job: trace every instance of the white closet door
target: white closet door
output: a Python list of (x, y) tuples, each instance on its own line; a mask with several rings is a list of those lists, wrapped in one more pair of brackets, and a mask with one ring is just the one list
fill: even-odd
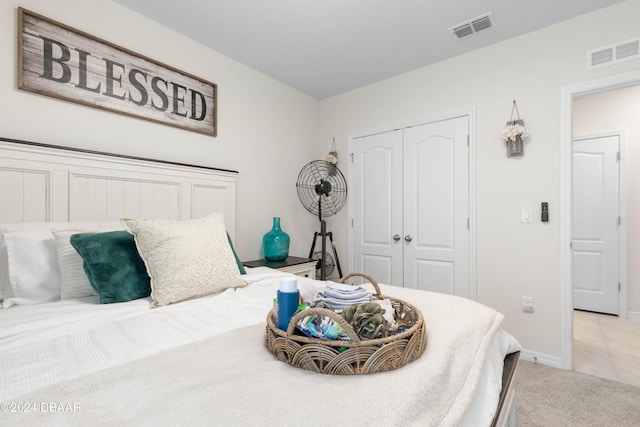
[(403, 163), (404, 189), (404, 286), (466, 297), (470, 297), (469, 262), (469, 238), (468, 221), (469, 211), (468, 116), (407, 128), (404, 132), (404, 159)]
[(363, 271), (382, 283), (421, 289), (467, 297), (471, 297), (469, 270), (469, 234), (468, 225), (469, 201), (468, 116), (431, 123), (367, 136), (354, 139), (351, 199), (353, 218), (352, 246), (353, 250), (353, 271)]
[(388, 132), (357, 138), (353, 141), (353, 187), (351, 196), (353, 217), (353, 271), (364, 272), (375, 278), (378, 282), (402, 286), (403, 280), (402, 209), (402, 130)]

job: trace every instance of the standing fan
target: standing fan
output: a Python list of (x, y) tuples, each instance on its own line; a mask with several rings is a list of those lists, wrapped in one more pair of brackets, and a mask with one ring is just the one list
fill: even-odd
[[(298, 196), (304, 207), (311, 213), (318, 216), (321, 224), (321, 232), (315, 232), (309, 256), (310, 259), (317, 259), (320, 272), (320, 279), (325, 280), (333, 271), (334, 267), (338, 268), (339, 277), (343, 277), (336, 249), (331, 232), (326, 232), (326, 222), (323, 217), (335, 215), (345, 205), (347, 192), (346, 181), (343, 175), (336, 165), (323, 160), (316, 160), (305, 165), (300, 172), (296, 184)], [(331, 242), (333, 257), (326, 251), (326, 240), (327, 236)], [(321, 252), (314, 252), (318, 236), (321, 236)]]

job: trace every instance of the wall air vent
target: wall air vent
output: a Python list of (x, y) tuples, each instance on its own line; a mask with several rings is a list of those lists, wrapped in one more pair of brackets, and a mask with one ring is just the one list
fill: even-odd
[(492, 12), (489, 12), (485, 14), (468, 21), (459, 24), (449, 28), (449, 30), (452, 34), (454, 38), (459, 39), (474, 34), (478, 32), (495, 26), (494, 20)]
[(587, 52), (587, 69), (593, 69), (616, 64), (636, 59), (640, 59), (640, 38), (629, 40), (600, 48), (591, 50)]

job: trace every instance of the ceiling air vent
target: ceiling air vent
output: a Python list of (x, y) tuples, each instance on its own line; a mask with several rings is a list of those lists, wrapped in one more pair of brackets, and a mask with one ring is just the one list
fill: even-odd
[(611, 45), (588, 51), (587, 54), (587, 69), (593, 69), (616, 64), (640, 58), (640, 38), (629, 40)]
[(454, 38), (459, 39), (474, 34), (478, 32), (495, 26), (494, 20), (492, 12), (488, 12), (488, 13), (465, 22), (459, 24), (449, 28), (449, 30), (452, 34)]
[(636, 40), (622, 44), (616, 46), (616, 59), (620, 59), (632, 57), (637, 57), (640, 53), (640, 39), (636, 39)]
[(603, 49), (592, 52), (591, 57), (591, 64), (593, 67), (604, 64), (608, 63), (614, 60), (614, 50), (611, 46), (610, 48)]

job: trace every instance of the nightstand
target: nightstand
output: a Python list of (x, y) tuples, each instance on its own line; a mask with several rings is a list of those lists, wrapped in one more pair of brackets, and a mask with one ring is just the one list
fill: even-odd
[(268, 261), (264, 259), (243, 262), (244, 266), (252, 268), (264, 266), (291, 273), (300, 276), (315, 279), (315, 276), (317, 261), (312, 259), (296, 257), (291, 256), (282, 261)]

